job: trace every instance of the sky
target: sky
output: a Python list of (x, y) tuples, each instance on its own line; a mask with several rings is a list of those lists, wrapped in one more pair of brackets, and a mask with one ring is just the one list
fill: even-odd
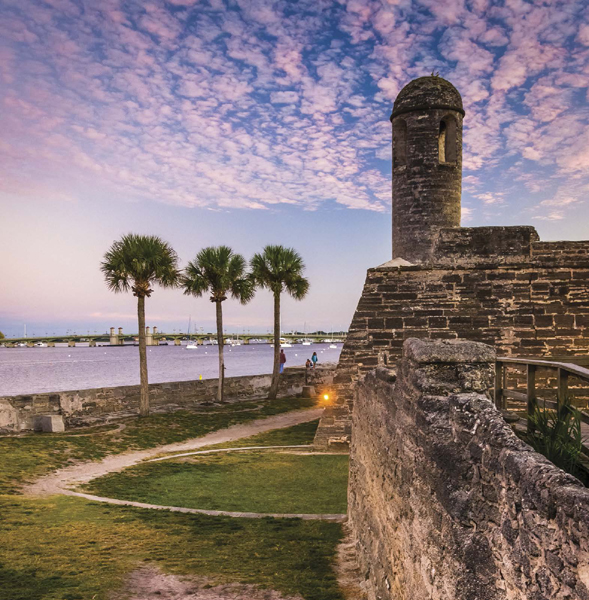
[[(361, 292), (366, 270), (391, 259), (391, 108), (397, 93), (413, 78), (437, 72), (457, 86), (464, 99), (463, 226), (534, 224), (544, 239), (588, 239), (589, 143), (589, 6), (584, 0), (508, 1), (414, 0), (0, 0), (0, 332), (20, 335), (26, 322), (29, 333), (102, 332), (112, 325), (136, 332), (135, 297), (108, 292), (98, 266), (110, 243), (126, 232), (160, 235), (175, 247), (184, 266), (203, 246), (227, 244), (247, 258), (271, 242), (295, 247), (305, 260), (312, 290), (303, 302), (284, 302), (283, 329), (347, 329)], [(187, 329), (188, 322), (212, 331), (215, 313), (209, 300), (184, 297), (179, 290), (156, 290), (147, 305), (147, 323), (168, 331)], [(224, 306), (226, 329), (267, 332), (272, 324), (272, 302), (268, 292), (260, 292), (248, 307), (228, 300)]]

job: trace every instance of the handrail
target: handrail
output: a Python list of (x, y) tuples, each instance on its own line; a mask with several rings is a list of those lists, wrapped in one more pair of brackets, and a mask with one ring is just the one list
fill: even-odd
[[(494, 399), (496, 407), (502, 410), (506, 410), (506, 399), (509, 397), (527, 402), (528, 431), (533, 431), (533, 425), (530, 418), (537, 406), (538, 402), (536, 383), (536, 374), (537, 368), (557, 370), (557, 402), (544, 401), (545, 406), (556, 408), (565, 401), (568, 394), (568, 386), (569, 374), (589, 382), (589, 369), (570, 363), (546, 360), (508, 357), (497, 357), (495, 365), (495, 380)], [(505, 387), (505, 373), (507, 365), (522, 365), (527, 367), (527, 384), (525, 393), (514, 390), (510, 390)], [(584, 423), (589, 424), (589, 414), (581, 410), (581, 419)]]
[(529, 359), (505, 357), (497, 357), (496, 360), (503, 363), (524, 364), (529, 364), (549, 368), (561, 368), (565, 369), (570, 373), (589, 381), (589, 369), (570, 363), (537, 359)]

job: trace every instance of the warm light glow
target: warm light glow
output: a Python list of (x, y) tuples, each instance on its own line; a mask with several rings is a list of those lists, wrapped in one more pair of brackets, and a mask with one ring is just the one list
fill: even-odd
[(323, 398), (324, 398), (325, 401), (329, 400), (329, 396), (328, 394), (324, 394)]

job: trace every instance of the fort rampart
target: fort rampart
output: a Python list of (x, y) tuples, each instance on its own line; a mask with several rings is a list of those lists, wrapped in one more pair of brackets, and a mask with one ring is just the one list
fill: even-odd
[[(13, 432), (33, 429), (35, 417), (42, 415), (62, 415), (67, 427), (103, 421), (107, 417), (113, 419), (138, 412), (140, 391), (138, 385), (68, 391), (4, 397), (0, 397), (0, 431)], [(218, 383), (218, 379), (204, 379), (150, 384), (150, 402), (154, 410), (176, 410), (184, 408), (193, 408), (214, 402)], [(307, 376), (309, 384), (315, 386), (318, 393), (331, 384), (334, 370), (333, 366), (322, 366), (305, 372), (305, 368), (286, 368), (280, 379), (279, 396), (295, 395), (301, 392)], [(226, 402), (231, 403), (265, 397), (269, 390), (271, 381), (271, 374), (225, 378), (224, 387)]]
[(366, 574), (370, 600), (543, 600), (554, 599), (589, 600), (589, 490), (549, 462), (516, 437), (489, 399), (493, 378), (494, 348), (475, 342), (408, 340), (404, 343), (404, 356), (398, 364), (396, 379), (383, 366), (367, 374), (356, 387), (357, 398), (354, 404), (349, 495), (349, 519), (362, 571)]
[(492, 344), (500, 354), (509, 356), (562, 358), (589, 354), (589, 241), (542, 242), (533, 226), (460, 227), (462, 154), (462, 124), (465, 114), (460, 94), (451, 83), (437, 76), (419, 78), (408, 83), (397, 96), (391, 117), (393, 154), (392, 182), (393, 260), (368, 271), (364, 288), (343, 349), (334, 382), (337, 395), (336, 404), (324, 413), (316, 438), (316, 446), (325, 448), (350, 443), (354, 382), (377, 365), (395, 366), (406, 338), (465, 339)]
[(368, 271), (363, 291), (341, 354), (334, 382), (337, 393), (336, 405), (324, 414), (316, 439), (316, 445), (326, 447), (349, 441), (351, 430), (350, 414), (354, 396), (353, 387), (358, 378), (379, 365), (394, 366), (401, 354), (402, 345), (407, 338), (464, 339), (491, 344), (503, 356), (563, 357), (589, 354), (589, 242), (539, 242), (533, 227), (443, 228), (435, 241), (435, 262), (413, 266), (390, 266), (386, 264)]

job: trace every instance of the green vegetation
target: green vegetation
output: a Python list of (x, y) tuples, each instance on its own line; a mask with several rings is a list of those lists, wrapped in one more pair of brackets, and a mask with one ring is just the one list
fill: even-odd
[(245, 438), (225, 443), (207, 446), (203, 449), (228, 448), (262, 446), (312, 445), (319, 422), (319, 420), (306, 422), (288, 428), (272, 430)]
[(5, 339), (5, 335), (0, 331), (0, 340), (1, 340)]
[(176, 287), (179, 277), (178, 256), (171, 246), (158, 237), (127, 234), (113, 244), (104, 257), (101, 268), (109, 289), (116, 293), (132, 291), (137, 300), (140, 367), (140, 416), (147, 416), (150, 410), (149, 401), (147, 362), (146, 351), (145, 297), (150, 297), (153, 291), (150, 286), (157, 284), (163, 287)]
[(307, 294), (309, 287), (309, 282), (303, 275), (305, 268), (302, 258), (294, 249), (281, 246), (267, 245), (262, 252), (254, 255), (251, 262), (252, 277), (256, 285), (272, 292), (274, 299), (274, 360), (272, 381), (269, 394), (270, 399), (276, 398), (278, 390), (279, 380), (280, 331), (280, 311), (281, 293), (286, 292), (296, 300), (302, 300)]
[(0, 540), (0, 600), (107, 600), (121, 585), (126, 575), (140, 566), (154, 565), (169, 573), (208, 577), (212, 584), (239, 582), (256, 584), (288, 594), (299, 594), (307, 600), (342, 600), (331, 565), (342, 533), (339, 524), (314, 521), (271, 519), (256, 520), (209, 517), (104, 505), (69, 497), (54, 497), (47, 499), (30, 499), (14, 496), (0, 496)]
[(538, 452), (542, 454), (557, 466), (580, 479), (587, 485), (589, 481), (586, 471), (582, 468), (581, 461), (583, 442), (581, 431), (581, 414), (579, 410), (571, 405), (570, 400), (566, 399), (556, 410), (547, 410), (537, 406), (529, 418), (534, 430), (524, 434), (524, 439)]
[(100, 459), (108, 454), (119, 453), (129, 450), (150, 448), (165, 444), (177, 442), (196, 437), (233, 425), (248, 422), (259, 418), (313, 406), (313, 400), (294, 398), (284, 398), (271, 401), (242, 402), (237, 405), (207, 407), (198, 412), (179, 411), (167, 414), (155, 414), (139, 419), (125, 420), (126, 429), (108, 434), (103, 433), (105, 428), (79, 431), (86, 433), (94, 431), (97, 435), (81, 435), (76, 432), (60, 434), (36, 434), (14, 437), (0, 437), (0, 493), (14, 493), (24, 483), (55, 469), (75, 461)]
[[(0, 600), (107, 600), (122, 586), (126, 577), (137, 568), (152, 565), (167, 573), (203, 577), (212, 585), (227, 583), (249, 583), (276, 590), (286, 595), (300, 594), (306, 600), (342, 600), (332, 566), (342, 531), (338, 523), (292, 519), (237, 519), (190, 515), (100, 504), (73, 497), (28, 498), (18, 495), (0, 495)], [(289, 399), (208, 408), (198, 413), (182, 412), (127, 420), (122, 431), (111, 425), (58, 434), (34, 435), (0, 438), (0, 493), (14, 493), (20, 484), (74, 460), (98, 459), (108, 454), (180, 441), (205, 434), (223, 427), (312, 405), (312, 400)], [(232, 444), (267, 445), (310, 443), (317, 426), (316, 421), (281, 430), (271, 431), (238, 441)]]
[(197, 255), (194, 261), (188, 263), (182, 281), (186, 294), (200, 297), (205, 293), (209, 293), (211, 302), (215, 303), (219, 364), (219, 380), (217, 398), (219, 402), (223, 402), (224, 371), (224, 349), (222, 303), (229, 294), (245, 306), (254, 296), (254, 287), (251, 279), (246, 272), (247, 263), (243, 256), (236, 254), (227, 246), (203, 248)]
[(169, 506), (178, 506), (214, 510), (271, 513), (309, 513), (313, 514), (345, 513), (347, 508), (346, 498), (348, 469), (348, 457), (344, 455), (300, 455), (281, 452), (249, 451), (194, 456), (190, 458), (143, 464), (98, 478), (85, 486), (85, 490), (102, 496)]

